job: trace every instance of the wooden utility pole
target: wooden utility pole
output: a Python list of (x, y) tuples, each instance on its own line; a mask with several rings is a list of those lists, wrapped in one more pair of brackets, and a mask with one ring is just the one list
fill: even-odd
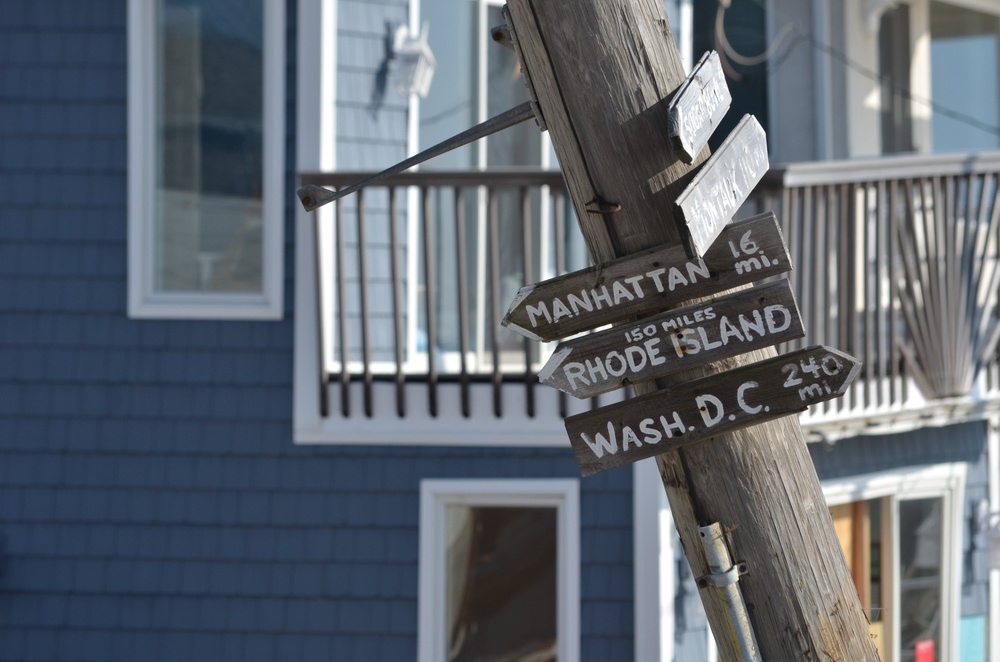
[[(534, 96), (536, 114), (550, 133), (585, 238), (594, 261), (602, 263), (664, 244), (680, 244), (685, 240), (678, 228), (684, 214), (674, 202), (708, 152), (695, 155), (691, 166), (673, 154), (667, 132), (669, 96), (684, 82), (683, 68), (659, 0), (508, 0), (508, 26)], [(845, 562), (799, 425), (795, 417), (787, 417), (693, 443), (657, 456), (658, 465), (687, 558), (696, 577), (711, 574), (699, 537), (699, 527), (718, 522), (728, 531), (733, 561), (745, 563), (748, 572), (739, 581), (763, 660), (767, 662), (814, 660), (870, 661), (879, 659), (853, 583)], [(774, 356), (773, 350), (762, 350), (700, 368), (687, 370), (653, 385), (636, 385), (636, 392), (645, 393)], [(722, 660), (738, 661), (727, 618), (715, 591), (709, 588), (700, 591)]]

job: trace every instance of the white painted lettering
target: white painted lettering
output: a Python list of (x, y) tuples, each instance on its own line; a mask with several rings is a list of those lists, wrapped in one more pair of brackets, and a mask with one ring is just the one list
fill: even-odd
[(637, 448), (641, 448), (642, 444), (635, 432), (628, 426), (624, 426), (622, 430), (622, 452), (628, 452), (630, 443), (634, 444)]
[(572, 293), (567, 293), (567, 299), (571, 308), (572, 308), (574, 315), (579, 315), (581, 308), (591, 313), (593, 310), (593, 304), (589, 297), (587, 290), (583, 289), (580, 293), (579, 297)]
[(646, 354), (642, 346), (637, 346), (633, 345), (625, 348), (625, 355), (627, 359), (629, 368), (632, 372), (637, 373), (641, 371), (645, 366), (647, 362)]
[(813, 397), (822, 396), (822, 387), (818, 384), (811, 384), (797, 390), (801, 401), (811, 400)]
[(698, 277), (706, 279), (710, 278), (710, 271), (707, 266), (700, 257), (696, 262), (688, 262), (687, 265), (688, 280), (693, 283), (698, 281)]
[(679, 286), (686, 286), (689, 284), (684, 275), (677, 267), (670, 267), (669, 272), (668, 287), (672, 292)]
[(648, 340), (643, 344), (648, 355), (650, 363), (653, 366), (659, 365), (666, 362), (666, 358), (659, 355), (659, 350), (656, 346), (660, 343), (660, 338), (653, 338)]
[(593, 365), (589, 359), (586, 362), (591, 381), (597, 382), (597, 375), (601, 375), (601, 381), (609, 379), (603, 363), (599, 357), (594, 360), (594, 364)]
[(532, 328), (537, 327), (537, 323), (536, 319), (539, 317), (543, 317), (549, 323), (553, 322), (544, 302), (539, 302), (538, 306), (526, 305), (526, 309)]
[[(723, 403), (715, 396), (708, 394), (696, 396), (696, 403), (706, 427), (711, 428), (722, 420), (724, 413)], [(709, 404), (716, 409), (714, 413), (709, 412)]]
[(751, 257), (735, 262), (735, 268), (737, 274), (749, 273), (761, 269), (762, 267), (761, 261), (756, 257), (751, 256)]
[[(605, 366), (609, 374), (615, 377), (619, 377), (625, 374), (628, 366), (626, 359), (619, 351), (610, 351), (605, 360)], [(613, 359), (619, 362), (619, 369), (615, 370), (612, 366)]]
[[(719, 322), (721, 342), (722, 344), (727, 345), (731, 337), (738, 338), (741, 342), (746, 340), (738, 328), (730, 322), (727, 316), (722, 316)], [(708, 348), (707, 342), (705, 347)]]
[(573, 391), (577, 390), (576, 380), (580, 380), (584, 386), (590, 385), (590, 382), (585, 375), (585, 366), (578, 362), (570, 362), (563, 365), (563, 370)]
[(699, 342), (692, 337), (696, 332), (692, 329), (684, 329), (677, 333), (671, 335), (671, 341), (677, 356), (682, 357), (688, 354), (695, 354), (701, 351), (701, 346)]
[(553, 322), (558, 322), (563, 317), (572, 317), (573, 315), (568, 307), (558, 298), (554, 298), (552, 301), (552, 312)]
[(753, 407), (748, 406), (745, 400), (745, 392), (750, 389), (759, 387), (759, 383), (755, 381), (748, 381), (740, 385), (737, 391), (737, 402), (739, 407), (745, 412), (751, 414), (757, 414), (762, 408), (761, 404)]
[(612, 288), (614, 296), (614, 305), (620, 304), (622, 300), (632, 301), (636, 297), (619, 281), (613, 281)]
[(611, 307), (612, 303), (611, 293), (609, 293), (606, 285), (602, 285), (599, 290), (596, 288), (591, 290), (592, 298), (598, 310), (600, 310), (602, 301)]
[[(768, 328), (771, 333), (778, 333), (789, 328), (792, 321), (792, 316), (789, 310), (783, 305), (778, 304), (765, 307), (764, 314)], [(774, 318), (776, 314), (780, 314), (783, 318), (781, 323), (776, 323)]]
[(739, 323), (747, 341), (751, 341), (754, 337), (750, 331), (755, 331), (759, 337), (763, 337), (765, 334), (764, 322), (758, 310), (753, 310), (751, 314), (753, 315), (754, 322), (752, 322), (743, 314), (739, 314), (738, 319)]
[(649, 444), (657, 444), (662, 438), (662, 433), (653, 426), (655, 422), (653, 418), (646, 418), (641, 421), (640, 426), (640, 431), (644, 434), (643, 441)]
[(672, 438), (676, 435), (681, 437), (685, 431), (685, 427), (677, 411), (672, 412), (673, 419), (673, 423), (668, 422), (668, 420), (664, 415), (659, 416), (659, 422), (665, 433), (668, 438)]
[(660, 293), (664, 292), (664, 287), (660, 277), (667, 270), (664, 268), (659, 268), (652, 271), (646, 273), (646, 277), (647, 276), (653, 279), (656, 290)]
[(624, 279), (624, 281), (632, 286), (636, 297), (640, 298), (644, 298), (644, 292), (638, 282), (642, 280), (643, 276), (634, 276), (629, 278)]
[(618, 449), (617, 438), (613, 423), (609, 421), (607, 424), (608, 436), (606, 439), (602, 433), (596, 433), (593, 441), (587, 433), (580, 432), (580, 435), (583, 440), (592, 450), (598, 459), (602, 458), (605, 452), (614, 455)]

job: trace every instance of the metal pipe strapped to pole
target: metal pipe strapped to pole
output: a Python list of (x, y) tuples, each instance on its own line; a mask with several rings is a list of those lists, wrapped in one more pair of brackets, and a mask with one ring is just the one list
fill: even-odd
[(719, 522), (703, 527), (698, 528), (711, 574), (696, 579), (699, 588), (713, 587), (724, 606), (730, 627), (730, 634), (736, 651), (742, 662), (762, 662), (755, 635), (747, 611), (746, 605), (738, 586), (739, 576), (748, 572), (745, 564), (733, 564), (725, 539), (723, 530)]

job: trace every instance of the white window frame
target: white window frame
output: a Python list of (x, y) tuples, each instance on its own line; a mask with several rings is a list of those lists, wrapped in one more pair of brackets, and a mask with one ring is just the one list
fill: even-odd
[[(947, 463), (868, 474), (821, 482), (828, 506), (886, 497), (891, 499), (889, 525), (895, 533), (897, 505), (900, 500), (941, 497), (943, 501), (943, 524), (947, 544), (942, 547), (942, 582), (945, 587), (942, 606), (942, 649), (940, 660), (957, 659), (959, 639), (962, 544), (964, 539), (963, 510), (967, 465), (963, 463)], [(672, 565), (674, 561), (672, 541), (676, 534), (657, 468), (653, 459), (634, 464), (634, 553), (636, 660), (673, 660), (674, 629)], [(888, 606), (898, 614), (898, 541), (894, 538), (891, 545), (893, 576), (889, 578), (894, 603)], [(894, 647), (899, 640), (898, 621), (893, 619), (890, 645)], [(709, 654), (714, 660), (714, 641), (709, 631)]]
[[(897, 0), (910, 8), (910, 33), (912, 57), (909, 86), (913, 96), (910, 106), (913, 125), (913, 143), (916, 153), (929, 153), (933, 152), (932, 119), (933, 111), (924, 100), (932, 100), (931, 85), (930, 0)], [(880, 100), (878, 83), (863, 76), (847, 72), (846, 97), (848, 158), (876, 157), (881, 156)], [(878, 21), (882, 11), (894, 3), (868, 3), (848, 2), (843, 4), (845, 32), (845, 51), (852, 60), (872, 71), (878, 72)], [(941, 0), (948, 4), (1000, 17), (1000, 10), (993, 0)], [(872, 14), (865, 11), (870, 5), (879, 9)], [(957, 105), (955, 101), (943, 100), (944, 105)], [(825, 89), (829, 90), (832, 81), (825, 80)]]
[(283, 278), (285, 135), (285, 0), (263, 0), (264, 52), (263, 108), (264, 124), (263, 149), (263, 219), (262, 292), (258, 294), (209, 292), (201, 293), (161, 293), (155, 291), (153, 249), (155, 238), (153, 223), (155, 206), (156, 86), (156, 7), (150, 0), (128, 0), (128, 313), (131, 318), (277, 320), (283, 315)]
[[(889, 560), (892, 571), (887, 580), (891, 596), (888, 613), (895, 615), (900, 613), (899, 574), (898, 503), (904, 501), (927, 498), (941, 498), (943, 539), (941, 565), (942, 598), (941, 647), (940, 660), (957, 660), (960, 634), (961, 589), (963, 540), (966, 534), (963, 517), (963, 512), (967, 464), (959, 462), (933, 465), (882, 472), (824, 482), (822, 486), (828, 507), (864, 500), (888, 498), (889, 505), (883, 512), (883, 529), (891, 531), (891, 547), (884, 551), (884, 559)], [(890, 616), (888, 649), (895, 651), (898, 647), (900, 638), (898, 617)]]
[(557, 659), (561, 662), (576, 662), (580, 653), (580, 580), (579, 481), (574, 479), (488, 480), (435, 480), (421, 480), (420, 503), (418, 629), (418, 662), (438, 662), (447, 658), (447, 644), (443, 627), (446, 611), (445, 593), (446, 587), (446, 512), (449, 505), (513, 507), (553, 507), (557, 512)]
[(675, 561), (673, 539), (677, 534), (655, 457), (637, 462), (633, 466), (634, 610), (634, 658), (636, 662), (664, 661), (673, 662), (675, 653), (674, 648), (675, 627), (674, 598), (676, 591), (674, 572)]

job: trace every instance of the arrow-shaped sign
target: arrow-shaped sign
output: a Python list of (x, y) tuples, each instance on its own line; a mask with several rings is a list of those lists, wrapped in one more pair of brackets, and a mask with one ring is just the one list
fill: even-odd
[(687, 300), (708, 296), (757, 280), (788, 271), (791, 267), (788, 253), (773, 213), (766, 213), (729, 225), (702, 259), (690, 260), (681, 246), (659, 247), (521, 288), (502, 322), (503, 326), (534, 340), (553, 340), (566, 337), (613, 322), (665, 308)]
[(660, 391), (567, 418), (565, 424), (582, 475), (586, 476), (669, 451), (697, 441), (805, 410), (810, 405), (842, 396), (860, 371), (861, 363), (849, 355), (825, 346), (814, 346), (808, 348), (687, 383), (668, 391)]
[(633, 325), (624, 325), (561, 343), (538, 374), (541, 382), (579, 398), (587, 398), (634, 383), (660, 378), (683, 369), (708, 363), (804, 336), (804, 332), (794, 297), (787, 279), (775, 283), (740, 291), (715, 300), (669, 311), (643, 319)]
[(678, 197), (676, 203), (681, 207), (695, 255), (704, 255), (721, 231), (745, 201), (756, 185), (767, 171), (769, 166), (765, 132), (753, 116), (745, 115), (741, 121), (720, 147), (709, 159), (690, 183)]
[(670, 103), (668, 110), (668, 133), (675, 153), (682, 162), (690, 164), (719, 124), (731, 105), (731, 97), (718, 53), (710, 51), (702, 57)]

